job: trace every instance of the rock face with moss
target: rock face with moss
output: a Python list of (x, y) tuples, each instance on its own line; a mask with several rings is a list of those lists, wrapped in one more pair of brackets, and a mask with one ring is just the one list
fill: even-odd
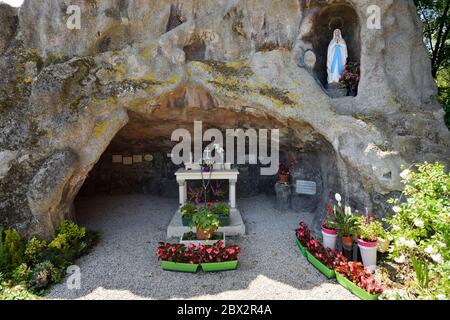
[[(305, 152), (316, 157), (294, 176), (303, 179), (311, 172), (318, 172), (320, 197), (324, 200), (333, 192), (340, 192), (360, 206), (367, 206), (380, 216), (387, 210), (386, 198), (402, 189), (399, 174), (401, 166), (420, 161), (449, 160), (450, 135), (443, 122), (443, 110), (435, 100), (436, 91), (426, 50), (422, 43), (421, 26), (412, 1), (357, 0), (339, 1), (257, 0), (180, 1), (109, 0), (75, 1), (81, 12), (81, 29), (68, 29), (67, 21), (71, 16), (66, 3), (58, 0), (26, 1), (18, 12), (6, 5), (0, 5), (0, 21), (3, 32), (0, 39), (0, 220), (2, 224), (16, 228), (23, 234), (50, 237), (63, 218), (73, 216), (73, 201), (89, 173), (118, 132), (128, 123), (148, 120), (148, 125), (129, 133), (129, 137), (146, 133), (146, 139), (170, 139), (170, 132), (180, 124), (203, 118), (218, 127), (251, 123), (282, 128), (281, 145), (293, 152)], [(332, 99), (322, 87), (326, 49), (334, 27), (340, 27), (348, 38), (351, 59), (361, 62), (362, 75), (357, 96)], [(367, 29), (367, 8), (375, 3), (381, 9), (381, 29)], [(308, 49), (306, 68), (298, 64)], [(317, 224), (323, 207), (315, 207)]]

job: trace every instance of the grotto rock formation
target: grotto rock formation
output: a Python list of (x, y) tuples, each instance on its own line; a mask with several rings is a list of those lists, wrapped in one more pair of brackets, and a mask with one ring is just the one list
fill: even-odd
[[(27, 235), (50, 236), (63, 218), (72, 216), (73, 201), (88, 174), (115, 135), (128, 121), (130, 112), (150, 119), (156, 111), (179, 109), (180, 120), (187, 108), (201, 108), (211, 113), (222, 109), (254, 114), (275, 119), (287, 127), (303, 128), (290, 144), (306, 144), (319, 137), (328, 143), (335, 154), (335, 165), (340, 181), (340, 192), (357, 205), (370, 207), (380, 216), (387, 212), (386, 198), (402, 189), (399, 175), (401, 166), (420, 161), (448, 160), (450, 153), (450, 134), (444, 124), (442, 107), (435, 100), (436, 91), (426, 50), (422, 42), (421, 25), (411, 0), (331, 0), (325, 1), (303, 0), (121, 0), (69, 1), (80, 6), (82, 17), (81, 29), (70, 30), (66, 26), (68, 1), (50, 0), (35, 1), (26, 0), (18, 12), (4, 4), (0, 5), (1, 30), (9, 30), (0, 36), (0, 202), (0, 222)], [(353, 57), (362, 63), (362, 76), (357, 97), (330, 98), (320, 83), (321, 43), (321, 16), (333, 10), (350, 19), (344, 24), (352, 26)], [(381, 30), (367, 28), (367, 8), (374, 3), (381, 8)], [(299, 67), (299, 60), (305, 49), (311, 49), (308, 68)]]

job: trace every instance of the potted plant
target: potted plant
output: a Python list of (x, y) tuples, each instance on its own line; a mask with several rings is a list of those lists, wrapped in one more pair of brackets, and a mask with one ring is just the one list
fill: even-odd
[(312, 239), (312, 237), (311, 233), (307, 224), (303, 222), (300, 222), (299, 227), (296, 231), (296, 243), (299, 249), (303, 256), (307, 257), (307, 246), (308, 242)]
[(290, 174), (291, 174), (294, 168), (295, 162), (294, 158), (290, 157), (287, 162), (280, 162), (278, 168), (278, 178), (280, 183), (289, 183)]
[(214, 162), (215, 163), (212, 159), (202, 159), (199, 164), (200, 164), (201, 170), (203, 172), (211, 172), (214, 166)]
[(379, 282), (375, 278), (370, 271), (366, 268), (359, 262), (350, 261), (340, 263), (340, 265), (335, 268), (337, 281), (344, 287), (360, 298), (364, 300), (378, 300), (378, 298), (383, 291), (383, 288)]
[(162, 266), (164, 270), (195, 273), (197, 271), (199, 264), (199, 257), (200, 255), (195, 246), (193, 245), (186, 246), (182, 244), (171, 244), (160, 242), (156, 250), (158, 256)]
[(360, 250), (363, 263), (371, 272), (375, 271), (377, 262), (377, 256), (378, 238), (386, 233), (381, 223), (368, 215), (368, 211), (366, 208), (366, 216), (359, 218), (358, 241), (358, 246)]
[(220, 226), (226, 226), (230, 225), (230, 213), (231, 211), (228, 205), (224, 203), (219, 203), (215, 205), (213, 209), (213, 213), (216, 214), (219, 220)]
[(182, 225), (185, 226), (190, 226), (192, 223), (192, 219), (195, 214), (196, 214), (197, 210), (196, 206), (192, 204), (188, 203), (181, 207), (180, 211), (182, 219)]
[(218, 228), (220, 223), (218, 217), (213, 213), (211, 209), (207, 208), (200, 208), (197, 213), (193, 216), (192, 220), (192, 224), (196, 229), (197, 240), (209, 240)]
[(335, 210), (335, 216), (334, 220), (335, 222), (335, 226), (338, 232), (338, 234), (341, 238), (343, 246), (346, 251), (351, 251), (353, 246), (353, 236), (357, 233), (359, 224), (358, 218), (353, 215), (350, 207), (346, 207), (344, 211), (340, 210)]
[(341, 198), (340, 194), (335, 194), (335, 198), (337, 201), (337, 206), (331, 198), (329, 203), (326, 207), (326, 215), (323, 221), (322, 227), (322, 231), (323, 243), (324, 247), (335, 251), (336, 245), (336, 241), (338, 233), (336, 226), (336, 215), (345, 211), (345, 208), (341, 207)]
[(213, 272), (218, 271), (233, 270), (237, 268), (238, 262), (238, 256), (240, 252), (240, 247), (236, 245), (228, 246), (226, 248), (224, 244), (221, 240), (214, 245), (200, 245), (197, 247), (200, 252), (200, 264), (204, 272)]

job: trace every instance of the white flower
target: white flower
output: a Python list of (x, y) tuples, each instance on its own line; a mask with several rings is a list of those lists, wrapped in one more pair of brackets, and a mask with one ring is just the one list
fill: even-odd
[(394, 260), (396, 263), (403, 264), (406, 260), (405, 256), (403, 254), (402, 256), (394, 258)]
[(393, 232), (394, 231), (400, 231), (401, 229), (399, 226), (395, 225), (392, 227)]
[(417, 219), (414, 221), (414, 225), (419, 228), (423, 228), (424, 226), (424, 221), (419, 219)]
[(400, 177), (405, 180), (408, 180), (410, 176), (410, 171), (411, 170), (407, 169), (405, 170), (400, 173)]
[(398, 244), (401, 246), (406, 245), (406, 239), (404, 237), (400, 237), (398, 241)]
[(432, 253), (431, 257), (435, 262), (441, 264), (439, 263), (443, 263), (443, 259), (441, 255), (441, 254), (438, 253), (433, 255)]
[(351, 216), (352, 214), (352, 212), (351, 207), (347, 207), (349, 206), (345, 207), (345, 213), (347, 216)]
[(337, 201), (339, 206), (341, 206), (341, 202), (342, 198), (340, 194), (338, 193), (336, 193), (335, 196), (336, 201)]
[(446, 300), (447, 299), (446, 295), (442, 294), (440, 294), (435, 297), (439, 300)]
[(428, 254), (433, 254), (431, 253), (435, 252), (435, 249), (432, 245), (428, 245), (424, 250), (424, 252)]
[(415, 248), (416, 246), (416, 242), (413, 240), (406, 240), (405, 243), (406, 246), (410, 248)]
[(445, 248), (446, 246), (446, 244), (440, 241), (438, 241), (436, 242), (439, 247), (441, 248)]
[(397, 206), (395, 206), (392, 208), (395, 213), (400, 213), (401, 211), (401, 207)]

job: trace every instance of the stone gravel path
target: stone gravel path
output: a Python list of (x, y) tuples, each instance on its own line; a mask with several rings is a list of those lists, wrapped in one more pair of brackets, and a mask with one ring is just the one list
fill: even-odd
[(247, 229), (247, 235), (228, 240), (243, 247), (238, 270), (218, 273), (204, 273), (200, 270), (197, 274), (188, 274), (162, 271), (154, 251), (159, 241), (165, 241), (166, 228), (176, 208), (176, 201), (144, 195), (122, 195), (120, 196), (102, 196), (78, 199), (78, 222), (87, 228), (100, 230), (104, 233), (102, 240), (91, 253), (83, 257), (77, 262), (81, 269), (81, 290), (68, 290), (65, 281), (53, 287), (46, 297), (50, 299), (358, 299), (332, 280), (328, 280), (323, 276), (301, 256), (294, 242), (294, 230), (301, 219), (308, 222), (312, 219), (306, 214), (292, 213), (280, 213), (274, 210), (271, 199), (265, 196), (238, 200)]

